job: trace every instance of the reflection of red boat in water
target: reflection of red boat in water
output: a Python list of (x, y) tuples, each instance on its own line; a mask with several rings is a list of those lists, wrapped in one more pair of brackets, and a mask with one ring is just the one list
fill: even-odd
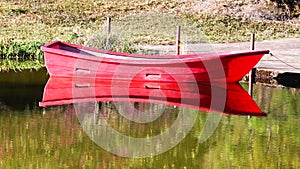
[(237, 82), (256, 65), (263, 55), (270, 52), (266, 50), (256, 51), (217, 53), (180, 55), (168, 56), (143, 55), (124, 53), (100, 50), (62, 42), (56, 41), (41, 47), (45, 55), (45, 62), (50, 76), (69, 77), (79, 77), (105, 79), (116, 79), (141, 81), (174, 82), (196, 82), (194, 81), (205, 83), (215, 81)]
[[(137, 102), (170, 105), (207, 111), (210, 112), (219, 112), (229, 114), (246, 115), (261, 116), (265, 116), (266, 114), (262, 112), (255, 102), (239, 84), (233, 83), (227, 85), (227, 88), (214, 87), (188, 83), (158, 83), (138, 81), (133, 82), (116, 80), (95, 80), (84, 78), (67, 78), (51, 77), (48, 82), (45, 88), (42, 102), (39, 105), (44, 107), (48, 106), (68, 104), (84, 102), (105, 102), (109, 101), (118, 102)], [(222, 107), (222, 100), (225, 104)], [(217, 100), (218, 104), (213, 102)], [(221, 96), (224, 96), (223, 101)]]

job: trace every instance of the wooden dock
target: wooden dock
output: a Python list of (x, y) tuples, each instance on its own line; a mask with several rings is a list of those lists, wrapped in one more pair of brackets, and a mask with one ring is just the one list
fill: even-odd
[[(296, 73), (300, 73), (300, 38), (294, 38), (290, 39), (284, 39), (265, 41), (259, 41), (255, 43), (255, 49), (259, 50), (262, 49), (266, 49), (271, 51), (271, 54), (267, 55), (264, 55), (264, 56), (261, 60), (255, 67), (259, 70), (263, 70), (270, 71), (278, 73), (291, 72)], [(248, 50), (251, 43), (247, 42), (243, 42), (241, 43), (232, 43), (216, 44), (212, 44), (212, 45), (217, 51), (236, 50)]]
[[(278, 85), (277, 81), (275, 81), (276, 77), (284, 77), (284, 81), (288, 81), (293, 85), (286, 85), (292, 87), (296, 86), (292, 83), (300, 83), (300, 38), (289, 38), (285, 39), (273, 40), (259, 41), (255, 42), (255, 49), (258, 50), (267, 49), (265, 50), (270, 50), (271, 53), (264, 56), (256, 66), (256, 82), (273, 85)], [(214, 50), (217, 52), (224, 51), (234, 51), (249, 50), (252, 42), (248, 42), (228, 43), (214, 43), (212, 44), (208, 43), (196, 44), (188, 45), (189, 49), (189, 53), (210, 52)], [(152, 51), (152, 53), (161, 54), (170, 54), (175, 53), (175, 45), (163, 45), (161, 46), (145, 46), (145, 49)]]

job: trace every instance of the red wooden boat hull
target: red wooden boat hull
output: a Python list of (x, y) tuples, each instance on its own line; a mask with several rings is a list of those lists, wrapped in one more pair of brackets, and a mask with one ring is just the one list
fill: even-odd
[[(91, 80), (85, 78), (81, 79), (51, 77), (48, 82), (45, 88), (42, 102), (40, 102), (40, 106), (44, 107), (49, 106), (68, 104), (84, 102), (104, 102), (108, 101), (119, 102), (135, 102), (152, 103), (170, 105), (207, 111), (208, 112), (218, 112), (228, 114), (260, 116), (265, 116), (266, 114), (262, 112), (255, 102), (241, 86), (235, 83), (227, 85), (227, 88), (214, 87), (188, 83), (159, 83), (136, 81), (128, 83), (128, 81), (102, 80), (92, 82)], [(212, 100), (219, 96), (212, 96), (213, 90), (217, 90), (217, 93), (225, 93), (225, 105), (220, 107), (213, 103)]]
[(166, 56), (144, 55), (132, 54), (100, 50), (62, 42), (56, 41), (42, 47), (44, 54), (46, 66), (50, 75), (50, 76), (65, 77), (79, 77), (99, 79), (110, 79), (142, 81), (169, 82), (199, 82), (208, 83), (216, 81), (222, 81), (230, 83), (238, 81), (254, 67), (262, 57), (265, 54), (269, 53), (269, 50), (255, 51), (222, 53), (200, 54)]

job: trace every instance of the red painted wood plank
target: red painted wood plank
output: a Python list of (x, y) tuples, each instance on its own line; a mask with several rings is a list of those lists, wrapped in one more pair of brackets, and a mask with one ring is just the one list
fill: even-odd
[(238, 81), (247, 73), (251, 70), (264, 54), (269, 53), (267, 50), (257, 51), (236, 52), (222, 53), (197, 54), (165, 56), (145, 55), (141, 55), (107, 51), (100, 50), (57, 41), (41, 47), (45, 54), (45, 58), (46, 66), (49, 72), (50, 76), (69, 77), (80, 77), (106, 79), (113, 79), (113, 78), (126, 80), (145, 81), (145, 80), (163, 82), (191, 82), (200, 81), (206, 83), (213, 81), (225, 81), (229, 83)]

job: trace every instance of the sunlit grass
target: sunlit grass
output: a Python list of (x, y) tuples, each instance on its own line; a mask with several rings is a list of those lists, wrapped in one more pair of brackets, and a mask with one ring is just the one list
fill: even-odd
[(3, 60), (0, 60), (0, 72), (11, 71), (19, 71), (27, 69), (33, 69), (37, 70), (45, 66), (43, 61), (35, 60), (29, 60), (21, 61), (6, 59)]

